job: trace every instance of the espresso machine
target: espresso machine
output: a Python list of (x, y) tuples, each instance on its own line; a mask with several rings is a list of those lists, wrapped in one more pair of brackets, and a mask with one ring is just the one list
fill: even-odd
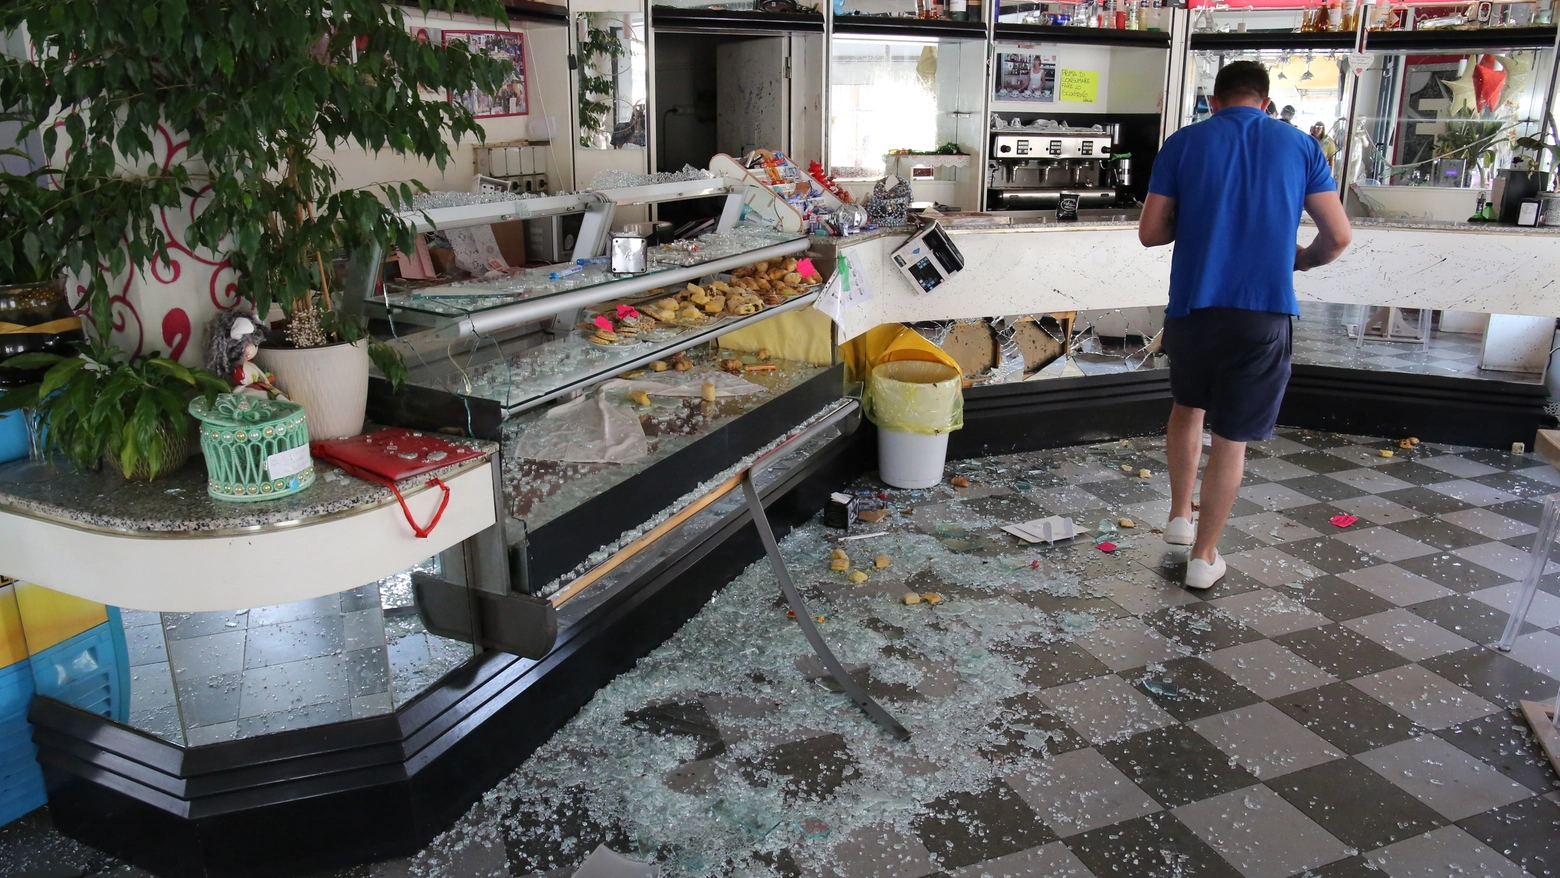
[(1118, 205), (1118, 193), (1125, 195), (1132, 183), (1130, 159), (1112, 159), (1115, 126), (1088, 129), (1054, 126), (1031, 131), (993, 131), (990, 151), (988, 209), (1016, 211), (1054, 209), (1064, 193), (1077, 193), (1079, 208), (1110, 208)]

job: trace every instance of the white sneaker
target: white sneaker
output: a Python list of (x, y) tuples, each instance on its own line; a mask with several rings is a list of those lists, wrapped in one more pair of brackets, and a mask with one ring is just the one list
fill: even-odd
[(1195, 526), (1189, 518), (1179, 517), (1170, 520), (1164, 533), (1164, 539), (1167, 544), (1178, 546), (1190, 546), (1195, 542), (1196, 532)]
[(1189, 562), (1185, 577), (1185, 584), (1188, 588), (1201, 590), (1209, 588), (1225, 575), (1227, 571), (1227, 565), (1224, 559), (1216, 551), (1214, 559), (1211, 563), (1193, 557)]

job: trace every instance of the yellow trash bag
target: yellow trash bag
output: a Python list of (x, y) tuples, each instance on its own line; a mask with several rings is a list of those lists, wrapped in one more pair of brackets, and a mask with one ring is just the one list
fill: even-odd
[(939, 347), (908, 327), (896, 323), (880, 325), (854, 338), (840, 346), (841, 357), (847, 368), (847, 380), (855, 382), (866, 380), (873, 367), (888, 362), (907, 360), (943, 363), (957, 370), (958, 363)]
[(921, 360), (899, 360), (879, 364), (873, 368), (867, 380), (863, 403), (865, 416), (883, 430), (924, 435), (940, 435), (963, 427), (962, 372), (957, 368), (943, 363)]

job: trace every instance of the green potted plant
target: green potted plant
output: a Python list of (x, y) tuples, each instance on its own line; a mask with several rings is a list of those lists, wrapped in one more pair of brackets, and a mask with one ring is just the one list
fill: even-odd
[[(45, 154), (55, 157), (61, 202), (31, 231), (41, 251), (57, 253), (85, 292), (83, 306), (100, 339), (110, 335), (114, 294), (108, 280), (131, 267), (146, 271), (175, 245), (210, 252), (231, 265), (238, 294), (264, 318), (276, 303), (295, 329), (278, 339), (279, 346), (321, 351), (344, 345), (357, 365), (350, 369), (328, 363), (298, 385), (330, 385), (343, 373), (353, 386), (327, 394), (357, 407), (340, 420), (309, 410), (311, 428), (333, 421), (361, 426), (369, 356), (392, 381), (405, 374), (393, 349), (369, 338), (362, 313), (330, 288), (329, 268), (336, 253), (386, 250), (409, 239), (395, 212), (409, 208), (416, 182), (388, 184), (368, 189), (338, 188), (339, 174), (320, 152), (339, 148), (384, 151), (446, 166), (454, 141), (484, 133), (467, 109), (441, 95), (499, 87), (503, 63), (468, 51), (463, 44), (434, 45), (411, 34), (401, 9), (375, 0), (272, 0), (257, 4), (191, 4), (182, 0), (12, 0), (0, 9), (0, 32), (24, 28), (33, 46), (32, 58), (0, 58), (0, 103), (22, 117), (22, 134), (41, 133)], [(499, 0), (417, 0), (420, 10), (465, 13), (507, 21)], [(193, 216), (182, 241), (168, 241), (156, 217), (160, 210), (189, 210)], [(292, 390), (280, 373), (277, 381), (309, 409), (308, 392)]]
[[(58, 255), (43, 251), (37, 238), (28, 232), (59, 205), (59, 194), (39, 184), (45, 168), (13, 174), (0, 165), (0, 363), (21, 353), (70, 352), (70, 343), (82, 337), (79, 319), (75, 318), (65, 298)], [(0, 391), (35, 379), (38, 375), (0, 365)], [(0, 148), (0, 158), (30, 169), (33, 158), (18, 147)], [(17, 121), (13, 114), (0, 113), (0, 122)]]
[(95, 469), (101, 460), (129, 479), (150, 480), (179, 468), (189, 456), (191, 428), (186, 408), (195, 393), (204, 393), (209, 401), (230, 389), (230, 384), (201, 369), (189, 369), (157, 353), (136, 358), (106, 343), (90, 339), (76, 343), (76, 357), (47, 352), (24, 354), (6, 361), (7, 367), (44, 370), (42, 380), (0, 395), (0, 413), (26, 409), (36, 411), (46, 426), (46, 446), (83, 470)]

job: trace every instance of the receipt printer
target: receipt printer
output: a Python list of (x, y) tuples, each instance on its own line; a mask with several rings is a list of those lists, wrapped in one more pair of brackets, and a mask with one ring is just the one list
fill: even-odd
[(935, 221), (924, 227), (892, 254), (892, 258), (899, 270), (914, 287), (930, 292), (964, 267), (964, 258), (949, 236)]

